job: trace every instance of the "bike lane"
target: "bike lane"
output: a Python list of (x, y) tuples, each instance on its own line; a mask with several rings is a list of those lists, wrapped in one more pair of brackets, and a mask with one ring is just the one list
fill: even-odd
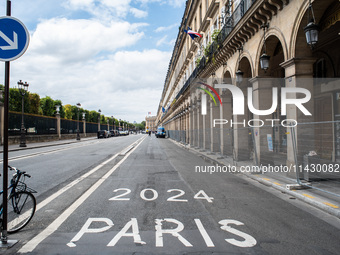
[[(178, 254), (191, 253), (202, 254), (206, 253), (223, 254), (288, 254), (293, 252), (297, 254), (305, 254), (317, 247), (319, 251), (334, 251), (339, 248), (335, 238), (340, 230), (323, 227), (321, 221), (316, 221), (309, 216), (305, 217), (305, 222), (301, 226), (294, 220), (304, 220), (295, 214), (300, 213), (298, 209), (251, 185), (239, 186), (240, 178), (230, 175), (231, 182), (216, 175), (211, 178), (195, 175), (189, 171), (193, 163), (200, 166), (210, 165), (202, 159), (181, 149), (176, 150), (167, 140), (158, 140), (153, 137), (147, 137), (142, 143), (124, 157), (122, 161), (97, 182), (95, 189), (87, 191), (89, 196), (81, 197), (66, 211), (62, 222), (57, 221), (46, 231), (48, 235), (33, 245), (29, 242), (18, 252), (36, 254)], [(300, 230), (292, 228), (294, 224), (304, 227)], [(317, 239), (325, 240), (329, 239), (327, 243), (318, 243)], [(287, 214), (294, 213), (294, 217), (288, 219)], [(260, 215), (267, 211), (269, 215)], [(276, 222), (272, 217), (278, 217)], [(306, 232), (309, 226), (311, 231)], [(248, 192), (247, 196), (242, 192)], [(260, 200), (256, 194), (260, 194)]]

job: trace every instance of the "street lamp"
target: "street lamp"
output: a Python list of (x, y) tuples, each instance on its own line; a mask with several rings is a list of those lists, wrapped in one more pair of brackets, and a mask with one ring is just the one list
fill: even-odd
[(21, 130), (20, 145), (18, 146), (22, 147), (26, 147), (26, 136), (25, 138), (26, 132), (24, 124), (24, 96), (25, 96), (28, 89), (29, 84), (27, 82), (23, 83), (21, 79), (17, 84), (18, 84), (18, 88), (20, 93), (22, 96), (22, 113)]
[(112, 115), (111, 117), (112, 119), (113, 130), (116, 130), (116, 126), (115, 119)]
[[(315, 19), (314, 12), (312, 6), (311, 0), (309, 0), (308, 15), (308, 23), (306, 27), (304, 27), (305, 37), (306, 35), (307, 44), (313, 49), (315, 45), (318, 41), (318, 35), (320, 28), (316, 23), (315, 25)], [(311, 15), (312, 13), (312, 17), (310, 17)]]
[[(243, 74), (244, 74), (240, 69), (240, 68), (236, 71), (235, 75), (236, 73), (236, 82), (238, 83), (242, 83), (243, 79)], [(240, 64), (240, 59), (241, 51), (243, 51), (243, 47), (239, 47), (241, 48), (238, 48), (239, 54), (238, 61), (239, 66)]]
[(99, 113), (98, 120), (98, 131), (101, 130), (101, 126), (100, 121), (101, 110), (99, 108), (98, 113)]
[(80, 109), (79, 109), (81, 105), (82, 104), (78, 103), (76, 105), (78, 109), (77, 114), (77, 136), (76, 140), (80, 140), (79, 127), (79, 113)]
[(264, 24), (260, 27), (263, 28), (264, 32), (264, 37), (263, 35), (264, 41), (264, 51), (262, 55), (260, 57), (260, 63), (261, 69), (265, 71), (266, 72), (269, 67), (269, 65), (270, 55), (269, 57), (266, 53), (266, 43), (265, 39), (266, 41), (265, 35), (266, 37), (266, 28), (268, 29), (269, 24)]

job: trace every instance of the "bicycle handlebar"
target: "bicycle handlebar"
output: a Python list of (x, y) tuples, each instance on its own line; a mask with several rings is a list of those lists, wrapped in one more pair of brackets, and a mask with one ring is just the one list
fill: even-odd
[(26, 177), (31, 178), (31, 175), (28, 174), (24, 171), (22, 171), (16, 168), (17, 167), (12, 167), (8, 165), (8, 167), (11, 171), (15, 171), (17, 174), (24, 175)]
[[(14, 167), (12, 167), (8, 165), (9, 170), (14, 171), (17, 173), (22, 174), (26, 177), (31, 178), (31, 175), (27, 174), (25, 171), (21, 171), (18, 169)], [(1, 177), (1, 172), (0, 175)]]

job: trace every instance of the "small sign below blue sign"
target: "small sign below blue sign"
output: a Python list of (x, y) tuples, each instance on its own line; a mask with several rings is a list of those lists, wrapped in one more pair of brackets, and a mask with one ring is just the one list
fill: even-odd
[(23, 55), (27, 49), (29, 42), (29, 33), (27, 29), (23, 23), (19, 20), (13, 17), (9, 16), (0, 17), (0, 61), (11, 61), (16, 59)]

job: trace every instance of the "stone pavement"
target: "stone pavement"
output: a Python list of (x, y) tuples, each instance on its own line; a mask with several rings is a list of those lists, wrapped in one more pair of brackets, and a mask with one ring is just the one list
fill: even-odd
[[(327, 184), (317, 183), (310, 183), (311, 186), (304, 186), (303, 189), (293, 186), (297, 184), (297, 179), (289, 178), (281, 174), (275, 173), (253, 173), (246, 171), (241, 171), (242, 166), (252, 165), (252, 162), (245, 162), (241, 165), (235, 165), (231, 158), (223, 157), (220, 155), (194, 148), (175, 141), (171, 139), (169, 140), (186, 149), (212, 162), (212, 166), (225, 166), (226, 171), (231, 171), (238, 174), (242, 174), (267, 186), (269, 186), (281, 191), (320, 209), (329, 213), (330, 214), (340, 218), (340, 189), (339, 182), (334, 182), (328, 181)], [(97, 139), (96, 137), (92, 137), (88, 138), (83, 138), (79, 141), (74, 139), (70, 140), (63, 140), (48, 142), (27, 144), (27, 147), (21, 147), (17, 144), (9, 146), (9, 151), (25, 150), (29, 149), (54, 146), (66, 144), (77, 143)], [(3, 146), (1, 146), (0, 152), (3, 153)], [(305, 183), (305, 185), (309, 185), (309, 183)]]
[[(253, 172), (241, 170), (247, 168), (244, 166), (253, 166), (252, 162), (242, 162), (242, 164), (235, 164), (232, 159), (221, 155), (202, 150), (202, 149), (193, 148), (188, 145), (169, 139), (170, 140), (180, 146), (199, 155), (212, 163), (212, 166), (221, 166), (221, 168), (216, 167), (211, 169), (214, 171), (224, 171), (233, 172), (237, 174), (241, 174), (247, 177), (257, 181), (263, 184), (274, 188), (280, 191), (307, 203), (328, 213), (339, 218), (340, 218), (340, 188), (339, 181), (326, 181), (326, 183), (315, 182), (309, 183), (302, 181), (302, 185), (297, 185), (298, 183), (296, 178), (289, 178), (279, 173), (262, 173), (260, 172), (254, 173)], [(215, 174), (212, 171), (211, 174)]]

